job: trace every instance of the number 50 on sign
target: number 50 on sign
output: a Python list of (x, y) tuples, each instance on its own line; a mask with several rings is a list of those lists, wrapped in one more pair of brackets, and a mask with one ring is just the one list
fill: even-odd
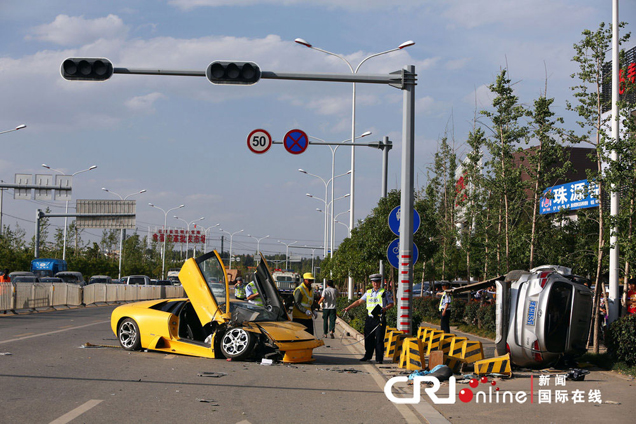
[(264, 153), (269, 150), (272, 144), (272, 139), (269, 133), (262, 129), (256, 129), (249, 134), (247, 139), (247, 143), (248, 147), (253, 153), (260, 154)]

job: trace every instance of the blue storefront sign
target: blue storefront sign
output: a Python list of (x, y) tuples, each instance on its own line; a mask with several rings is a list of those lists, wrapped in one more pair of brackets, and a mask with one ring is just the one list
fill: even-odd
[(587, 179), (551, 187), (545, 190), (541, 199), (540, 206), (540, 214), (545, 214), (556, 213), (563, 209), (569, 210), (573, 210), (596, 207), (599, 205), (598, 192), (598, 186), (595, 182), (589, 183)]

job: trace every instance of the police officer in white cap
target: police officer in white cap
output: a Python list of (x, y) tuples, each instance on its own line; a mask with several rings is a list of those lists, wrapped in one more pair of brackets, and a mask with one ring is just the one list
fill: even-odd
[(365, 355), (359, 360), (365, 362), (371, 360), (375, 350), (376, 359), (376, 363), (383, 364), (384, 337), (386, 329), (386, 319), (385, 314), (387, 310), (394, 306), (391, 292), (381, 287), (382, 283), (382, 274), (374, 274), (369, 277), (374, 288), (367, 290), (362, 297), (344, 309), (345, 312), (361, 304), (366, 301), (367, 313), (364, 332), (365, 340)]

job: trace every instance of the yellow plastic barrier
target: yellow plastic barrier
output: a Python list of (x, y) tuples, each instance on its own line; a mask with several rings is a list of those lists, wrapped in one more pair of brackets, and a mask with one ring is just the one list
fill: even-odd
[(449, 352), (448, 351), (449, 356), (452, 356), (461, 358), (462, 352), (462, 348), (464, 344), (464, 343), (469, 340), (465, 337), (454, 337), (451, 342), (451, 344)]
[(428, 344), (426, 348), (426, 356), (429, 356), (431, 351), (440, 349), (439, 348), (441, 336), (445, 334), (442, 330), (437, 330), (433, 329), (427, 333), (428, 335)]
[(399, 367), (408, 370), (422, 370), (425, 358), (423, 352), (422, 342), (416, 337), (408, 337), (403, 340)]
[(482, 343), (478, 341), (466, 341), (462, 347), (462, 351), (461, 358), (465, 360), (469, 364), (484, 359), (483, 348)]
[(403, 340), (406, 336), (406, 335), (398, 331), (392, 331), (390, 335), (389, 345), (387, 347), (385, 354), (386, 357), (393, 358), (397, 347), (398, 345), (398, 340), (400, 340), (399, 344), (400, 344), (401, 347), (401, 340)]
[(474, 370), (477, 375), (498, 374), (503, 374), (507, 376), (511, 376), (512, 372), (510, 362), (510, 354), (506, 354), (506, 355), (499, 357), (488, 359), (481, 360), (474, 363)]
[(386, 330), (384, 340), (384, 348), (385, 356), (388, 356), (388, 351), (387, 349), (390, 343), (391, 333), (399, 331), (395, 328), (387, 327)]
[(443, 350), (444, 354), (449, 354), (449, 353), (451, 346), (452, 341), (456, 336), (455, 334), (445, 333), (440, 337), (439, 350)]

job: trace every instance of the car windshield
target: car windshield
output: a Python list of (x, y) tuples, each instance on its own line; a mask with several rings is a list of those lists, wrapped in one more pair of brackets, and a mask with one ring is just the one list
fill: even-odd
[(570, 317), (573, 285), (563, 282), (555, 282), (551, 288), (547, 305), (547, 314), (545, 323), (546, 329), (545, 334), (546, 350), (550, 352), (563, 352), (566, 348), (566, 340), (570, 325)]
[(231, 302), (230, 307), (232, 321), (238, 324), (245, 322), (263, 322), (267, 321), (271, 322), (276, 321), (287, 321), (285, 314), (281, 313), (278, 307), (265, 307), (243, 302), (240, 303), (236, 302)]
[(197, 262), (200, 270), (218, 306), (225, 304), (226, 297), (225, 290), (225, 274), (223, 266), (219, 261), (216, 255), (212, 254), (206, 257), (202, 262)]

